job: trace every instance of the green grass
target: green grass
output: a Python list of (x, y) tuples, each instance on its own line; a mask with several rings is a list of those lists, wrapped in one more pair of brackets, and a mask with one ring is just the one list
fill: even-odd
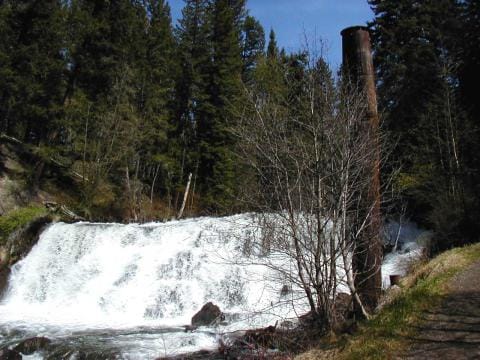
[(420, 314), (424, 311), (437, 305), (448, 291), (446, 285), (451, 278), (475, 261), (480, 259), (480, 243), (466, 247), (454, 249), (444, 253), (425, 265), (418, 267), (403, 283), (404, 288), (401, 294), (377, 316), (361, 325), (360, 330), (346, 345), (338, 358), (347, 359), (387, 359), (404, 348), (409, 338), (415, 337), (415, 331), (412, 325), (416, 323)]
[(31, 221), (42, 216), (47, 214), (47, 210), (43, 207), (33, 205), (15, 210), (14, 210), (0, 217), (0, 245), (4, 243), (10, 234), (17, 229), (27, 224)]

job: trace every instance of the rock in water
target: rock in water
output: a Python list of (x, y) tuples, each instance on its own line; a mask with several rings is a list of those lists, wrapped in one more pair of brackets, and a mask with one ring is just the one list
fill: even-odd
[(21, 342), (16, 346), (14, 347), (14, 351), (20, 352), (21, 353), (25, 355), (30, 355), (34, 353), (36, 351), (45, 349), (51, 342), (51, 340), (47, 338), (43, 337), (33, 337), (35, 338), (30, 338), (25, 340)]
[(0, 360), (22, 360), (22, 357), (20, 353), (14, 350), (7, 349), (4, 349), (0, 350)]
[(203, 306), (200, 311), (195, 314), (192, 318), (191, 322), (192, 326), (206, 326), (214, 324), (216, 322), (224, 319), (224, 316), (219, 307), (211, 302), (209, 302)]

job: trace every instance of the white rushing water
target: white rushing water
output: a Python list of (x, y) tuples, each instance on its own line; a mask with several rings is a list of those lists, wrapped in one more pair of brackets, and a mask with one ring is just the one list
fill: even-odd
[[(80, 334), (91, 334), (92, 338), (102, 339), (102, 344), (114, 343), (121, 351), (121, 357), (131, 359), (150, 359), (167, 354), (171, 355), (216, 347), (219, 333), (270, 325), (283, 319), (292, 318), (308, 310), (305, 301), (294, 296), (282, 294), (282, 287), (286, 284), (279, 274), (260, 264), (252, 264), (252, 258), (245, 255), (244, 244), (255, 235), (255, 228), (248, 214), (224, 218), (204, 218), (138, 225), (76, 223), (72, 224), (57, 223), (47, 228), (27, 257), (13, 267), (7, 292), (0, 304), (0, 326), (4, 332), (20, 328), (33, 335), (60, 338)], [(208, 301), (215, 303), (227, 314), (228, 324), (212, 329), (205, 329), (192, 333), (185, 333), (181, 327), (190, 323), (191, 317)], [(413, 256), (398, 253), (387, 259), (383, 269), (384, 283), (390, 273), (399, 273), (403, 256)], [(282, 268), (294, 270), (294, 266), (279, 258)]]

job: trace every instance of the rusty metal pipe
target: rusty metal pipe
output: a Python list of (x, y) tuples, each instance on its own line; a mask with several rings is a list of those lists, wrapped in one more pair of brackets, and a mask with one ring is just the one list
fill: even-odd
[(377, 306), (381, 291), (382, 282), (381, 273), (382, 247), (380, 233), (381, 227), (380, 198), (380, 153), (378, 137), (379, 127), (379, 121), (373, 62), (369, 29), (360, 25), (344, 29), (341, 33), (343, 52), (343, 75), (353, 91), (358, 91), (366, 99), (366, 118), (371, 128), (372, 144), (375, 148), (373, 152), (370, 186), (366, 208), (371, 209), (369, 225), (363, 237), (357, 247), (357, 253), (354, 257), (353, 266), (356, 273), (356, 287), (364, 304), (368, 309), (372, 310)]

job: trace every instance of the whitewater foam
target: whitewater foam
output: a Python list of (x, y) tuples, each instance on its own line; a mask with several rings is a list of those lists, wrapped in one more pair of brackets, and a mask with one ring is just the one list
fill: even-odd
[[(123, 358), (140, 359), (213, 348), (217, 345), (218, 334), (274, 324), (278, 321), (294, 317), (309, 310), (307, 304), (299, 288), (285, 282), (287, 278), (264, 264), (265, 254), (252, 254), (244, 248), (259, 232), (250, 214), (222, 218), (199, 218), (165, 223), (129, 224), (55, 223), (47, 228), (29, 254), (12, 268), (8, 290), (0, 304), (0, 326), (3, 332), (19, 329), (30, 335), (63, 338), (78, 334), (94, 334), (115, 332), (115, 336), (105, 336), (104, 343), (112, 342), (120, 349)], [(182, 326), (189, 324), (192, 316), (208, 301), (215, 303), (227, 314), (227, 324), (193, 333), (184, 333)], [(286, 259), (279, 254), (270, 253), (268, 263), (294, 273), (295, 267), (292, 259)], [(390, 259), (383, 267), (384, 283), (390, 273), (398, 273), (398, 263)], [(293, 290), (287, 296), (281, 292), (284, 285)]]

